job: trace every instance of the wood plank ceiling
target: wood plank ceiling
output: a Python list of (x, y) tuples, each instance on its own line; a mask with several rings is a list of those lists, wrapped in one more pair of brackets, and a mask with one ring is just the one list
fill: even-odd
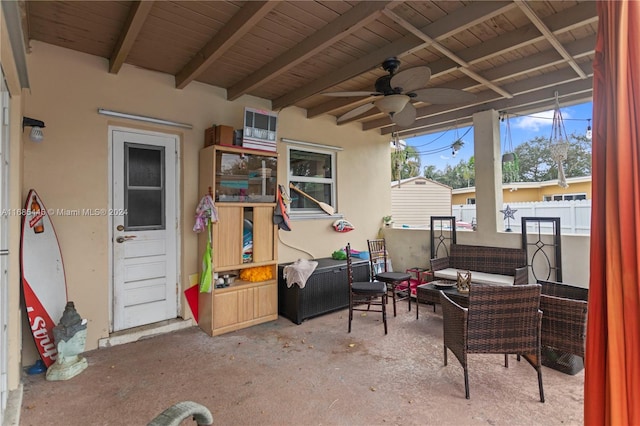
[(402, 62), (399, 72), (415, 66), (427, 65), (433, 74), (427, 86), (459, 89), (475, 94), (476, 100), (462, 104), (445, 105), (416, 102), (417, 118), (411, 126), (399, 127), (376, 108), (343, 123), (358, 121), (364, 130), (374, 129), (384, 134), (396, 131), (403, 137), (425, 134), (451, 127), (469, 125), (473, 113), (490, 108), (511, 113), (530, 113), (553, 108), (556, 91), (562, 106), (591, 100), (594, 51), (597, 25), (596, 4), (592, 1), (464, 1), (441, 1), (34, 1), (23, 2), (25, 38), (35, 40), (102, 57), (110, 61), (104, 72), (117, 73), (126, 64), (174, 75), (176, 88), (182, 89), (195, 81), (224, 88), (230, 101), (247, 94), (270, 99), (274, 110), (295, 106), (305, 109), (309, 118), (328, 113), (337, 117), (360, 105), (373, 101), (374, 97), (337, 98), (325, 96), (323, 92), (346, 91), (375, 91), (375, 79), (386, 74), (380, 64), (387, 58), (396, 56)]

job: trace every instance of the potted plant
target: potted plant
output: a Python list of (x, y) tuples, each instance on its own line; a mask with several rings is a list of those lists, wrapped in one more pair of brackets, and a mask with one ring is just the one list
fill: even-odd
[(385, 226), (386, 227), (391, 227), (392, 223), (392, 216), (390, 215), (386, 215), (388, 216), (384, 216), (382, 219)]
[(465, 142), (461, 139), (457, 139), (451, 146), (452, 150), (452, 156), (454, 156), (455, 158), (456, 153), (463, 147), (464, 143)]

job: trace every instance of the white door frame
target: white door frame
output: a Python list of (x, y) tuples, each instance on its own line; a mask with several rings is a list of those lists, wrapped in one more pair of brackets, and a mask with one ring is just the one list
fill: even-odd
[[(175, 213), (176, 221), (175, 225), (176, 233), (175, 232), (176, 239), (175, 243), (176, 251), (176, 281), (179, 290), (176, 299), (176, 318), (181, 310), (181, 261), (182, 257), (181, 246), (181, 204), (180, 181), (181, 171), (180, 167), (181, 161), (180, 140), (180, 136), (174, 133), (167, 133), (152, 131), (120, 126), (110, 125), (108, 131), (108, 209), (113, 209), (113, 131), (119, 131), (164, 137), (171, 137), (175, 139), (175, 195)], [(109, 296), (109, 333), (113, 332), (114, 328), (114, 284), (113, 273), (114, 261), (113, 257), (114, 243), (114, 221), (113, 216), (108, 216), (108, 276)]]
[(8, 396), (8, 363), (9, 351), (8, 347), (9, 307), (9, 282), (8, 278), (9, 258), (9, 241), (8, 234), (9, 230), (8, 215), (3, 213), (9, 206), (8, 202), (9, 196), (9, 115), (9, 95), (5, 83), (3, 71), (0, 67), (0, 143), (2, 154), (0, 158), (0, 200), (0, 208), (3, 212), (0, 222), (0, 339), (0, 423), (4, 417)]

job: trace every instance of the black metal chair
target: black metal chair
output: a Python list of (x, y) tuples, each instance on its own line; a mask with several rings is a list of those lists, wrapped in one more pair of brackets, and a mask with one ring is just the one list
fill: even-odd
[(371, 279), (372, 281), (376, 280), (381, 281), (387, 284), (387, 291), (391, 294), (393, 301), (393, 308), (394, 318), (396, 315), (396, 300), (401, 301), (407, 299), (408, 303), (408, 310), (411, 311), (411, 293), (410, 284), (411, 274), (406, 272), (398, 272), (388, 271), (388, 256), (385, 239), (377, 239), (367, 240), (369, 252)]
[[(353, 277), (353, 270), (350, 247), (348, 243), (345, 249), (347, 258), (347, 270), (349, 289), (349, 319), (348, 332), (351, 333), (351, 324), (354, 311), (372, 311), (370, 306), (380, 306), (379, 310), (374, 308), (373, 312), (381, 312), (384, 326), (385, 336), (387, 333), (386, 306), (387, 302), (387, 287), (385, 283), (380, 281), (376, 281), (354, 282)], [(361, 305), (367, 305), (366, 309)]]

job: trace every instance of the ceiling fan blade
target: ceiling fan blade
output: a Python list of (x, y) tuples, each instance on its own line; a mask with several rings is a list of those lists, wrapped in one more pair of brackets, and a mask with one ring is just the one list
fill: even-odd
[(401, 93), (407, 93), (426, 86), (431, 77), (431, 71), (429, 67), (423, 66), (414, 67), (400, 72), (392, 77), (390, 82), (391, 88), (401, 88)]
[(472, 101), (476, 99), (476, 95), (471, 93), (456, 89), (442, 88), (426, 88), (412, 92), (416, 95), (413, 100), (430, 103), (431, 104), (452, 104), (468, 102)]
[(372, 102), (360, 106), (355, 108), (352, 110), (338, 117), (337, 122), (339, 123), (346, 120), (356, 117), (371, 109), (375, 106)]
[(415, 120), (416, 116), (416, 109), (409, 101), (400, 113), (395, 113), (392, 118), (392, 121), (396, 124), (400, 126), (408, 126), (412, 124)]
[(376, 96), (381, 95), (383, 94), (377, 92), (363, 91), (345, 91), (343, 92), (330, 92), (322, 93), (322, 95), (336, 97), (361, 97)]

